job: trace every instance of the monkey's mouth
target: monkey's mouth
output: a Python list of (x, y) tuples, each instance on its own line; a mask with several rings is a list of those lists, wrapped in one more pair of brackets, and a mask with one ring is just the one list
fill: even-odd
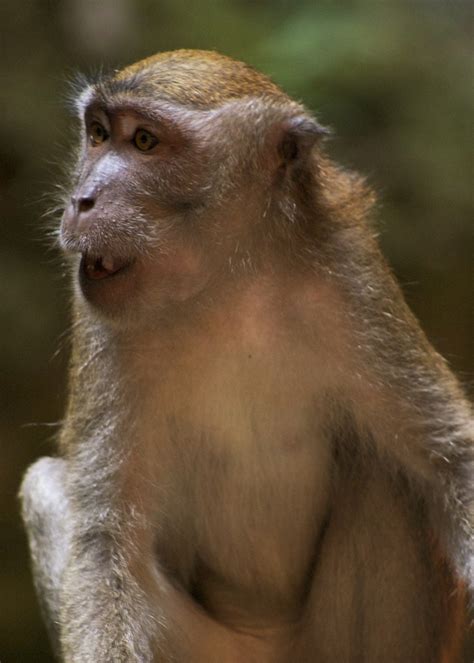
[(83, 276), (88, 280), (94, 281), (106, 279), (116, 275), (122, 272), (131, 265), (131, 259), (115, 257), (106, 254), (102, 255), (97, 255), (84, 253), (81, 260), (80, 269)]

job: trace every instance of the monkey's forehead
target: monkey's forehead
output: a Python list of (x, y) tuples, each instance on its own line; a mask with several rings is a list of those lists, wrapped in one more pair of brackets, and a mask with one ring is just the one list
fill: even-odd
[(96, 90), (112, 95), (117, 94), (123, 95), (140, 93), (182, 105), (200, 109), (209, 109), (217, 107), (229, 100), (249, 96), (272, 96), (287, 100), (287, 97), (276, 84), (264, 75), (245, 64), (212, 51), (190, 50), (179, 50), (159, 53), (131, 65), (101, 80), (94, 86)]

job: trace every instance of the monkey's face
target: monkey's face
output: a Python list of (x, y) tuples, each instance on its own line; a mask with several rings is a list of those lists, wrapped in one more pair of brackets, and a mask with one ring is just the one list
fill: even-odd
[(60, 243), (64, 250), (73, 254), (78, 289), (89, 303), (106, 315), (121, 319), (124, 315), (139, 320), (141, 315), (193, 300), (205, 290), (231, 276), (237, 265), (248, 265), (252, 262), (251, 253), (259, 253), (263, 237), (268, 246), (269, 204), (280, 194), (290, 169), (314, 142), (321, 129), (294, 104), (246, 98), (205, 110), (186, 107), (129, 93), (110, 93), (110, 88), (97, 86), (84, 94), (80, 109), (83, 122), (83, 145), (76, 171), (75, 186), (65, 208), (60, 231)]
[(208, 282), (220, 261), (216, 242), (209, 241), (213, 232), (211, 216), (205, 212), (209, 204), (212, 175), (212, 158), (198, 133), (155, 110), (152, 117), (124, 107), (106, 109), (92, 102), (86, 109), (82, 153), (78, 164), (75, 188), (66, 206), (61, 225), (60, 243), (67, 252), (73, 253), (78, 285), (84, 297), (94, 306), (109, 315), (134, 314), (140, 309), (161, 308), (173, 302), (186, 300), (196, 295)]

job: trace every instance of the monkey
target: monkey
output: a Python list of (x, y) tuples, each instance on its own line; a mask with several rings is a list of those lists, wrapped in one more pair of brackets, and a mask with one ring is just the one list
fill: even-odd
[(132, 662), (187, 663), (424, 663), (458, 661), (466, 625), (466, 603), (474, 590), (474, 447), (471, 409), (456, 379), (423, 334), (379, 248), (373, 226), (374, 195), (363, 178), (336, 165), (326, 153), (327, 131), (302, 104), (291, 99), (272, 80), (245, 64), (214, 52), (182, 50), (161, 53), (87, 83), (74, 104), (80, 123), (80, 143), (57, 239), (70, 268), (73, 296), (69, 399), (55, 457), (41, 458), (25, 473), (20, 492), (37, 592), (57, 657), (69, 663)]

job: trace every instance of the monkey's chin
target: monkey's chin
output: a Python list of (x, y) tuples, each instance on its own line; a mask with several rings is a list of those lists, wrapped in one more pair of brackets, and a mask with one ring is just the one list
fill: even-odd
[(95, 255), (86, 253), (82, 255), (79, 267), (78, 279), (80, 288), (86, 300), (91, 304), (107, 314), (115, 315), (120, 313), (124, 308), (129, 297), (133, 295), (134, 285), (134, 280), (133, 276), (135, 261), (129, 258), (114, 258), (104, 255)]

